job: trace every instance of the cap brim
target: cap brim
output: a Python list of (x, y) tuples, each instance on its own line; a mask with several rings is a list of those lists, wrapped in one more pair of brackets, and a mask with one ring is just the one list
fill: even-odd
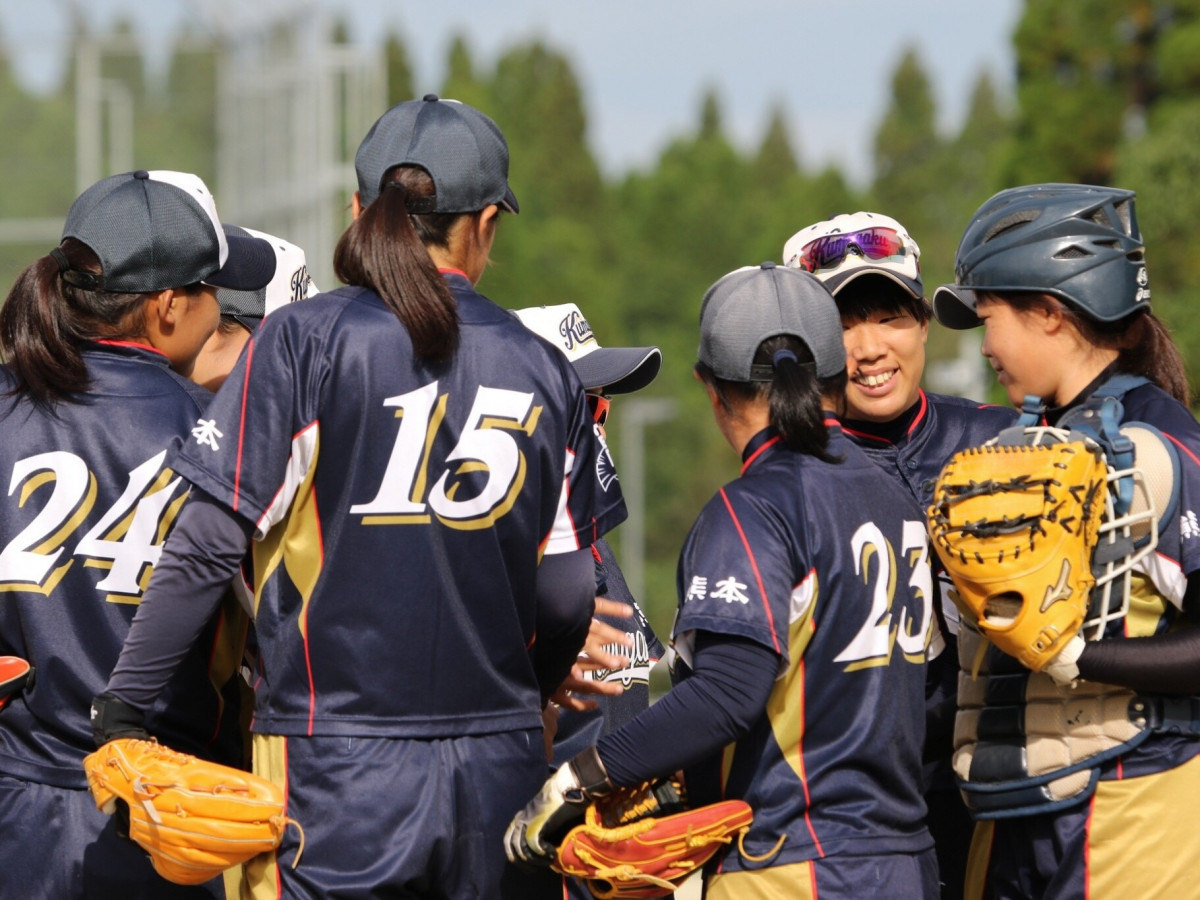
[(572, 365), (586, 390), (600, 390), (607, 394), (622, 394), (635, 392), (649, 385), (656, 378), (661, 366), (661, 352), (657, 347), (619, 348), (601, 347), (573, 361)]
[(817, 277), (835, 297), (839, 290), (857, 279), (868, 275), (884, 277), (903, 288), (913, 299), (923, 299), (923, 285), (921, 281), (907, 277), (888, 268), (865, 265), (838, 272), (826, 278)]
[(276, 266), (276, 257), (273, 247), (267, 241), (251, 237), (242, 237), (226, 233), (228, 252), (225, 264), (218, 271), (202, 280), (206, 283), (216, 287), (244, 291), (254, 291), (265, 287), (273, 278)]
[(965, 330), (978, 327), (983, 324), (975, 312), (975, 290), (957, 285), (942, 285), (936, 289), (932, 301), (934, 318), (942, 325), (953, 330)]
[(516, 197), (510, 187), (506, 187), (505, 197), (498, 203), (502, 208), (511, 213), (519, 214), (519, 205)]

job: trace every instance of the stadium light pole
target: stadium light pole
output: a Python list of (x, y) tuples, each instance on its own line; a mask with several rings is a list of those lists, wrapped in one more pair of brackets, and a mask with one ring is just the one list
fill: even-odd
[(678, 405), (674, 400), (667, 398), (631, 398), (620, 403), (620, 436), (621, 458), (617, 467), (629, 516), (621, 531), (621, 565), (627, 583), (633, 596), (642, 602), (645, 586), (645, 428), (649, 425), (669, 420), (676, 416)]

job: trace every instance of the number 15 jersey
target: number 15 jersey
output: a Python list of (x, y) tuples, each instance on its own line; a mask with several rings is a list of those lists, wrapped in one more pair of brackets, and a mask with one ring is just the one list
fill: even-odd
[(434, 364), (415, 359), (407, 331), (377, 295), (363, 288), (344, 288), (280, 310), (266, 318), (174, 465), (179, 473), (254, 523), (255, 628), (261, 652), (254, 730), (263, 733), (437, 738), (540, 727), (540, 697), (529, 652), (535, 635), (535, 576), (541, 555), (582, 549), (625, 516), (618, 485), (605, 491), (596, 479), (594, 439), (583, 390), (565, 358), (504, 310), (474, 292), (466, 278), (454, 272), (445, 276), (455, 298), (460, 326), (458, 346), (450, 362)]

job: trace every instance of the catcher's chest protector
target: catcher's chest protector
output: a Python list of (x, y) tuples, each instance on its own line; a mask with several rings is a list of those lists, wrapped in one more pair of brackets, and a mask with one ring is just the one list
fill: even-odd
[(967, 806), (976, 818), (1000, 818), (1041, 813), (1087, 801), (1095, 788), (1100, 764), (1140, 744), (1150, 734), (1145, 717), (1137, 714), (1138, 697), (1132, 690), (1081, 680), (1070, 686), (1058, 686), (1048, 675), (1029, 671), (1013, 658), (983, 644), (979, 632), (964, 621), (958, 635), (959, 656), (958, 711), (955, 723), (953, 766)]
[(1159, 698), (1083, 679), (1066, 686), (1039, 672), (1076, 632), (1091, 640), (1118, 638), (1110, 626), (1128, 610), (1133, 566), (1156, 548), (1160, 523), (1174, 516), (1178, 498), (1178, 462), (1172, 448), (1157, 430), (1140, 422), (1117, 427), (1122, 409), (1112, 390), (1070, 415), (1076, 431), (1017, 427), (997, 444), (958, 453), (943, 469), (929, 514), (930, 535), (957, 588), (951, 595), (964, 614), (958, 637), (960, 664), (953, 764), (966, 803), (976, 818), (1003, 818), (1041, 813), (1085, 802), (1095, 789), (1101, 764), (1136, 747), (1164, 723), (1148, 712)]

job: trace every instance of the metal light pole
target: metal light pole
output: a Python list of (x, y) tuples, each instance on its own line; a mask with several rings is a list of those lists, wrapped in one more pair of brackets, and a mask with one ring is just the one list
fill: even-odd
[(666, 398), (632, 398), (621, 402), (620, 416), (621, 428), (621, 458), (618, 467), (622, 489), (629, 515), (622, 528), (621, 547), (621, 566), (632, 595), (641, 602), (645, 586), (645, 494), (644, 433), (646, 426), (669, 420), (677, 414), (678, 404), (674, 400)]

